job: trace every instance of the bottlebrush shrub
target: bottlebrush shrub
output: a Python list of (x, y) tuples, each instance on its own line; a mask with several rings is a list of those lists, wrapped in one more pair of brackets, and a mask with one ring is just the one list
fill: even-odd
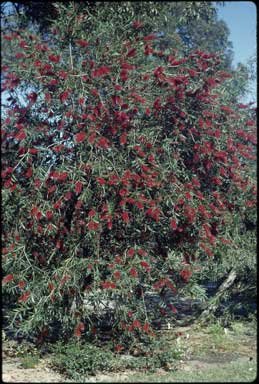
[[(185, 57), (180, 57), (177, 52), (168, 55), (154, 48), (155, 34), (145, 36), (141, 28), (136, 30), (133, 22), (131, 38), (114, 47), (91, 36), (86, 39), (83, 30), (75, 26), (69, 41), (62, 39), (62, 27), (56, 28), (45, 39), (24, 30), (4, 36), (8, 51), (3, 60), (3, 89), (7, 94), (10, 107), (6, 110), (2, 125), (3, 235), (3, 290), (15, 307), (9, 316), (9, 326), (25, 334), (38, 335), (40, 341), (50, 335), (99, 337), (99, 309), (102, 302), (113, 303), (113, 317), (111, 322), (116, 350), (124, 350), (131, 342), (147, 341), (155, 336), (152, 320), (159, 315), (162, 319), (167, 309), (176, 312), (173, 306), (157, 308), (155, 315), (147, 311), (145, 293), (149, 291), (176, 293), (193, 282), (219, 247), (228, 245), (229, 235), (226, 231), (226, 223), (237, 220), (245, 212), (250, 215), (256, 204), (256, 189), (253, 174), (256, 142), (254, 112), (249, 106), (224, 104), (224, 93), (218, 93), (218, 87), (232, 75), (219, 71), (220, 60), (217, 55), (196, 51)], [(91, 301), (95, 317), (84, 303), (87, 298)]]

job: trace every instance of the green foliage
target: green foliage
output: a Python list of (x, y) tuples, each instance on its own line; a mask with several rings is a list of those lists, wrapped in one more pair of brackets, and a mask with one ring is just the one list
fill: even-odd
[[(208, 265), (223, 266), (224, 253), (239, 224), (247, 217), (254, 223), (256, 199), (254, 163), (256, 142), (254, 112), (249, 106), (230, 104), (223, 84), (232, 76), (222, 70), (220, 57), (215, 53), (208, 53), (198, 50), (183, 57), (178, 50), (158, 51), (157, 47), (164, 37), (155, 34), (148, 35), (141, 20), (130, 20), (122, 27), (107, 18), (107, 8), (81, 14), (84, 3), (54, 3), (58, 14), (46, 36), (30, 28), (4, 34), (6, 56), (3, 65), (3, 86), (9, 106), (3, 120), (2, 160), (3, 194), (3, 247), (4, 293), (13, 305), (6, 315), (9, 328), (18, 333), (44, 340), (53, 337), (66, 340), (72, 336), (93, 340), (100, 339), (105, 325), (126, 350), (132, 345), (149, 344), (155, 337), (154, 320), (164, 321), (165, 308), (159, 304), (156, 311), (148, 311), (145, 298), (151, 290), (161, 298), (166, 290), (174, 294), (184, 290), (205, 295), (194, 283), (207, 276)], [(95, 29), (87, 30), (89, 19)], [(107, 19), (107, 23), (98, 23), (99, 18)], [(175, 308), (168, 306), (167, 310), (174, 314)]]
[(107, 372), (111, 371), (115, 369), (117, 364), (116, 359), (112, 352), (99, 348), (89, 343), (84, 344), (73, 340), (65, 344), (57, 343), (54, 348), (54, 355), (52, 360), (52, 364), (61, 371), (73, 379), (78, 379), (82, 380), (82, 378), (87, 376), (96, 374), (98, 371)]
[[(95, 375), (99, 372), (113, 372), (127, 369), (148, 370), (151, 372), (159, 368), (163, 368), (167, 370), (172, 370), (176, 368), (176, 363), (182, 356), (182, 351), (178, 348), (173, 347), (163, 337), (159, 343), (155, 343), (148, 347), (144, 347), (140, 355), (136, 357), (131, 355), (115, 354), (106, 347), (101, 348), (89, 343), (83, 343), (71, 340), (65, 344), (60, 342), (55, 344), (52, 348), (53, 356), (51, 360), (53, 366), (61, 372), (66, 374), (69, 378), (75, 379), (81, 379), (90, 375)], [(134, 351), (140, 351), (138, 348)]]

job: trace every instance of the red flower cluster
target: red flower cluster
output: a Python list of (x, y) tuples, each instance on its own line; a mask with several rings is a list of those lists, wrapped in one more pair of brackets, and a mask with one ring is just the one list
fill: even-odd
[(107, 66), (103, 66), (99, 68), (92, 71), (92, 76), (93, 78), (100, 77), (104, 76), (110, 73), (111, 69), (111, 68)]
[(84, 323), (80, 322), (80, 323), (76, 325), (74, 332), (74, 335), (79, 338), (81, 337), (82, 330), (83, 332), (85, 328)]

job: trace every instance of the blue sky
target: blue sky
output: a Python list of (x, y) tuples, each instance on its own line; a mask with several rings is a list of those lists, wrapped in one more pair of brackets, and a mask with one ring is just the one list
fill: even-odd
[[(229, 28), (230, 32), (229, 40), (232, 41), (234, 54), (233, 63), (233, 67), (236, 68), (236, 66), (239, 62), (246, 64), (249, 59), (257, 53), (256, 34), (257, 16), (255, 3), (251, 1), (226, 1), (224, 5), (217, 5), (218, 13), (218, 18), (224, 20)], [(251, 83), (251, 94), (246, 96), (244, 99), (245, 102), (254, 101), (256, 97), (256, 81)]]
[(230, 35), (229, 39), (233, 42), (234, 55), (233, 63), (235, 67), (238, 62), (245, 63), (256, 51), (256, 6), (254, 2), (250, 1), (226, 1), (224, 6), (217, 5), (218, 13), (218, 18), (224, 20), (228, 26), (230, 30)]

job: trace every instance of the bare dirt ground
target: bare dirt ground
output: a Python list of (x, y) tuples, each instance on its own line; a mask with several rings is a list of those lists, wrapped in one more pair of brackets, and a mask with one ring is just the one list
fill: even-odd
[[(222, 338), (212, 337), (205, 332), (190, 329), (184, 329), (181, 336), (179, 336), (178, 340), (185, 350), (184, 357), (179, 363), (179, 369), (186, 372), (189, 371), (205, 369), (209, 367), (216, 369), (222, 365), (233, 361), (240, 362), (256, 359), (256, 338), (255, 334), (251, 335), (244, 334), (240, 335), (229, 334)], [(51, 356), (47, 355), (40, 359), (35, 367), (26, 369), (22, 367), (22, 358), (16, 356), (14, 343), (11, 349), (8, 341), (4, 341), (2, 349), (3, 353), (2, 374), (2, 380), (6, 383), (22, 382), (27, 383), (52, 383), (73, 382), (54, 370), (51, 366)], [(98, 374), (87, 379), (83, 382), (124, 382), (130, 379), (131, 375), (136, 374), (135, 370), (128, 370), (123, 372), (104, 374)], [(160, 368), (156, 374), (161, 378), (168, 372)]]

